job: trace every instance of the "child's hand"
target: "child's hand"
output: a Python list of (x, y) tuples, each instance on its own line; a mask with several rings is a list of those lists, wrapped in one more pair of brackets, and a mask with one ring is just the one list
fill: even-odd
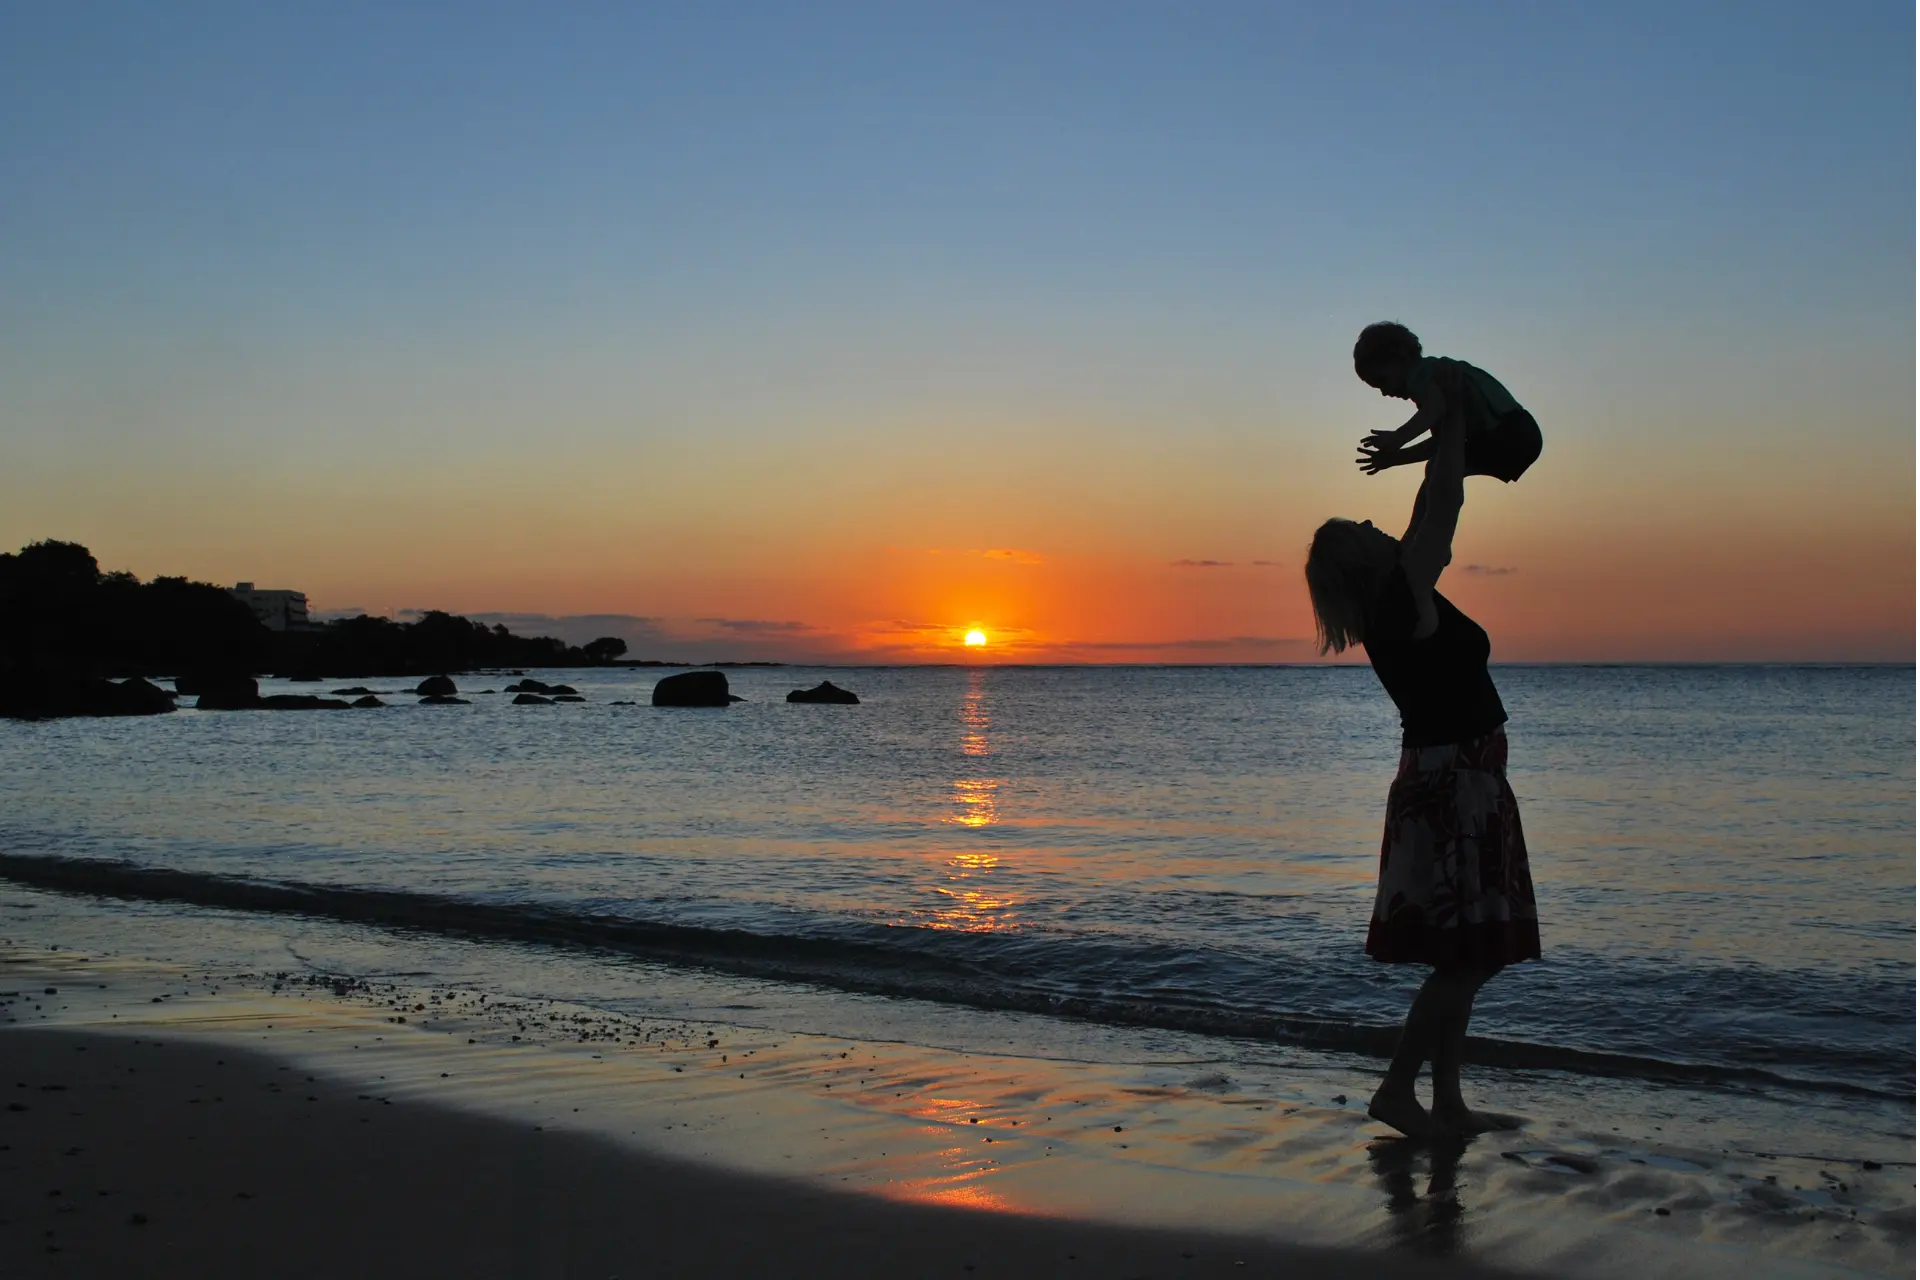
[(1402, 447), (1405, 441), (1404, 429), (1384, 429), (1371, 432), (1361, 440), (1360, 449), (1369, 452), (1392, 452)]
[[(1400, 464), (1402, 460), (1399, 456), (1401, 449), (1391, 432), (1376, 432), (1361, 441), (1358, 447), (1360, 452), (1355, 462), (1365, 474), (1372, 475)], [(1379, 438), (1388, 437), (1384, 444)]]

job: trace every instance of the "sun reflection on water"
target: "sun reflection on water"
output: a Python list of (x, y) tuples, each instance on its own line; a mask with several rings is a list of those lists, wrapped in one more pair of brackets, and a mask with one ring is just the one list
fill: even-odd
[(970, 778), (955, 780), (953, 798), (957, 811), (946, 820), (952, 823), (971, 828), (978, 828), (993, 825), (998, 819), (996, 796), (999, 780), (990, 778)]
[[(945, 881), (934, 888), (941, 901), (922, 922), (929, 927), (979, 932), (1014, 928), (1020, 896), (995, 887), (990, 881), (1002, 862), (1001, 854), (982, 851), (956, 852), (945, 861)], [(965, 829), (983, 831), (996, 825), (1001, 819), (997, 793), (1004, 779), (982, 773), (956, 778), (952, 784), (951, 811), (943, 821)], [(992, 753), (989, 733), (991, 725), (984, 672), (971, 672), (960, 709), (962, 755), (983, 763)]]
[[(970, 776), (956, 779), (953, 784), (953, 802), (956, 810), (946, 821), (965, 827), (981, 828), (993, 825), (998, 821), (997, 793), (1001, 780), (991, 776)], [(988, 735), (991, 725), (984, 674), (976, 671), (969, 673), (968, 686), (960, 707), (961, 751), (964, 756), (983, 761), (992, 754)]]

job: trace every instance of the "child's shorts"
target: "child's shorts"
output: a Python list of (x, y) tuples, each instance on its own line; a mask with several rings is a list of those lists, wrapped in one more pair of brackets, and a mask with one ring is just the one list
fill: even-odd
[(1466, 474), (1492, 476), (1510, 483), (1518, 479), (1539, 456), (1542, 449), (1542, 434), (1533, 416), (1523, 408), (1518, 408), (1497, 419), (1492, 427), (1468, 433), (1464, 444)]

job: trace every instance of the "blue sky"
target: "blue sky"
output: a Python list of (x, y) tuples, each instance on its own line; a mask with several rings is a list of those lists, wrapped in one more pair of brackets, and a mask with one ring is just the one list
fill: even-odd
[[(1347, 475), (1348, 442), (1382, 418), (1346, 365), (1353, 332), (1373, 318), (1405, 318), (1439, 351), (1480, 360), (1540, 409), (1563, 468), (1500, 518), (1515, 538), (1568, 509), (1599, 521), (1623, 502), (1694, 503), (1720, 528), (1765, 501), (1912, 515), (1914, 13), (1894, 4), (526, 5), (15, 5), (0, 13), (0, 433), (14, 481), (0, 480), (0, 540), (79, 535), (115, 565), (317, 583), (318, 595), (495, 610), (749, 613), (772, 546), (845, 553), (847, 511), (945, 474), (975, 505), (948, 510), (931, 490), (908, 505), (1008, 527), (985, 542), (1177, 559), (1291, 553), (1298, 529), (1268, 537), (1248, 490), (1216, 491), (1211, 475), (1266, 470), (1277, 501), (1317, 514), (1378, 496)], [(406, 488), (346, 464), (351, 456), (414, 469), (455, 460), (463, 492), (418, 517), (437, 528), (509, 509), (557, 555), (640, 538), (698, 559), (701, 545), (739, 545), (708, 568), (744, 598), (684, 600), (644, 562), (533, 600), (525, 567), (488, 581), (427, 557), (399, 575), (337, 530), (343, 513), (401, 537)], [(1046, 520), (1031, 476), (1092, 455), (1120, 493), (1155, 479), (1154, 510), (1129, 516), (1076, 491)], [(645, 519), (570, 503), (527, 477), (559, 462), (621, 476)], [(222, 518), (208, 497), (238, 486), (310, 512), (263, 540), (256, 507)], [(850, 476), (819, 516), (786, 507), (783, 479), (814, 466)], [(912, 517), (874, 507), (864, 528), (888, 547), (930, 539)], [(727, 490), (657, 481), (718, 452), (739, 482)], [(1755, 470), (1739, 480), (1715, 469), (1738, 452)], [(1898, 464), (1863, 478), (1863, 455)]]

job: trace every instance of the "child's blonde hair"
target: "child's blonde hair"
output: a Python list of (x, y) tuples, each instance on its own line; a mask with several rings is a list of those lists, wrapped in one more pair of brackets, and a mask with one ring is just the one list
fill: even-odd
[(1316, 623), (1316, 636), (1321, 654), (1338, 653), (1365, 640), (1365, 617), (1381, 585), (1382, 575), (1371, 558), (1366, 555), (1356, 534), (1360, 526), (1350, 520), (1331, 517), (1315, 532), (1304, 570)]

